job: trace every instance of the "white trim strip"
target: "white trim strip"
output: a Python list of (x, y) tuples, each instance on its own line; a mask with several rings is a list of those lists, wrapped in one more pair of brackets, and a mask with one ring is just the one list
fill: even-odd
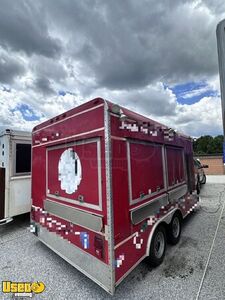
[(178, 209), (180, 212), (180, 209), (175, 207), (175, 208), (172, 209), (167, 212), (166, 215), (163, 216), (159, 219), (157, 221), (152, 227), (148, 237), (148, 239), (146, 247), (146, 256), (149, 256), (151, 243), (152, 239), (154, 233), (156, 228), (157, 228), (160, 223), (164, 221), (165, 222), (168, 224), (170, 223), (173, 216), (173, 212), (174, 214)]
[(111, 132), (111, 121), (109, 111), (108, 104), (106, 100), (103, 101), (105, 101), (104, 112), (105, 142), (105, 170), (104, 170), (106, 178), (106, 184), (105, 182), (106, 190), (106, 203), (107, 215), (108, 237), (108, 261), (110, 268), (111, 295), (112, 294), (114, 294), (115, 288), (115, 274), (114, 239), (114, 214), (113, 207), (112, 184), (112, 159)]
[(31, 177), (31, 175), (23, 175), (21, 176), (17, 175), (19, 176), (14, 176), (10, 177), (10, 181), (11, 179), (12, 181), (15, 180), (30, 179)]
[(103, 103), (99, 105), (86, 110), (80, 112), (72, 115), (66, 118), (64, 118), (58, 121), (45, 126), (34, 131), (32, 132), (35, 133), (39, 131), (54, 125), (57, 124), (61, 123), (62, 122), (71, 118), (75, 117), (84, 113), (86, 113), (93, 110), (103, 106), (105, 105)]
[(110, 112), (110, 115), (115, 117), (120, 118), (120, 115), (116, 114), (117, 113)]
[(32, 148), (39, 147), (41, 146), (50, 144), (65, 140), (66, 140), (77, 137), (84, 135), (93, 133), (104, 130), (104, 127), (100, 127), (102, 128), (98, 128), (90, 131), (85, 132), (70, 136), (56, 140), (44, 143), (37, 145), (32, 146)]
[(126, 138), (114, 136), (111, 136), (111, 139), (123, 141), (126, 141)]
[(135, 233), (134, 233), (119, 243), (113, 248), (116, 249), (128, 241), (137, 234)]
[(99, 207), (102, 212), (102, 201), (103, 203), (102, 198), (102, 174), (101, 157), (101, 142), (99, 137), (97, 140), (97, 156), (98, 172), (98, 190), (99, 206)]

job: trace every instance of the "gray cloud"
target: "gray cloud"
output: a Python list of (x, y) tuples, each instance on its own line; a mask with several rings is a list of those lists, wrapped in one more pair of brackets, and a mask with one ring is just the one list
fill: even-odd
[(51, 83), (49, 79), (44, 77), (40, 77), (36, 79), (34, 83), (34, 89), (38, 90), (36, 91), (44, 95), (51, 95), (55, 93), (54, 89), (52, 88)]
[[(5, 0), (1, 3), (0, 20), (0, 43), (17, 51), (22, 51), (29, 55), (33, 54), (42, 55), (54, 59), (56, 65), (59, 65), (59, 56), (62, 52), (64, 61), (70, 58), (75, 65), (79, 65), (82, 75), (93, 78), (98, 87), (105, 87), (109, 89), (133, 89), (144, 87), (149, 84), (160, 80), (169, 83), (193, 80), (199, 77), (205, 78), (214, 74), (218, 71), (217, 66), (217, 58), (215, 34), (215, 28), (218, 16), (205, 10), (193, 8), (193, 1), (152, 1), (119, 0), (105, 2), (98, 0), (88, 1), (55, 1), (51, 0), (38, 2), (28, 1), (13, 2)], [(45, 74), (47, 69), (52, 73), (54, 79), (59, 80), (60, 72), (54, 70), (54, 64), (37, 58), (40, 62), (35, 68), (36, 76), (49, 76)], [(212, 1), (206, 0), (204, 5), (212, 6)], [(62, 73), (65, 79), (67, 75), (61, 64)], [(64, 45), (64, 53), (60, 45)]]
[(168, 92), (164, 91), (163, 89), (157, 88), (151, 88), (151, 87), (138, 92), (132, 92), (125, 93), (124, 97), (119, 96), (121, 102), (124, 106), (128, 105), (132, 107), (137, 109), (138, 106), (142, 114), (146, 115), (157, 116), (165, 116), (163, 115), (171, 116), (175, 115), (176, 111), (176, 104), (175, 97), (171, 97)]
[[(222, 0), (204, 0), (200, 1), (182, 0), (140, 0), (115, 0), (111, 1), (93, 0), (74, 1), (70, 0), (41, 0), (37, 1), (27, 0), (14, 1), (10, 0), (2, 0), (0, 14), (0, 82), (10, 88), (21, 103), (28, 101), (33, 109), (40, 110), (40, 115), (48, 111), (55, 114), (70, 108), (86, 99), (96, 96), (106, 97), (142, 113), (151, 116), (180, 125), (187, 130), (194, 130), (205, 117), (200, 108), (194, 118), (191, 110), (177, 103), (175, 95), (160, 84), (171, 86), (189, 81), (208, 82), (218, 73), (215, 29), (224, 12), (225, 5)], [(8, 108), (8, 102), (5, 101), (7, 91), (0, 90), (0, 97)], [(57, 96), (57, 91), (66, 91), (74, 93), (73, 97), (69, 93), (64, 97)], [(212, 117), (212, 122), (218, 119), (218, 114)], [(206, 106), (211, 108), (209, 99)], [(197, 120), (196, 124), (192, 121), (192, 117)], [(18, 113), (18, 120), (22, 116)]]
[(192, 1), (139, 1), (111, 1), (107, 2), (97, 1), (83, 1), (77, 2), (71, 1), (48, 1), (49, 18), (59, 20), (60, 28), (65, 31), (70, 46), (69, 50), (75, 61), (78, 61), (85, 65), (90, 75), (94, 77), (99, 86), (103, 86), (112, 89), (125, 89), (142, 87), (157, 80), (172, 82), (192, 80), (199, 76), (204, 77), (211, 76), (217, 72), (217, 58), (215, 34), (215, 27), (218, 20), (210, 12), (195, 9), (188, 3)]
[(23, 67), (22, 63), (13, 58), (8, 56), (8, 55), (1, 53), (0, 58), (0, 82), (8, 84), (13, 82), (13, 81), (16, 77), (17, 76), (21, 75), (25, 72), (25, 68)]
[(49, 57), (55, 57), (60, 54), (61, 50), (61, 46), (59, 40), (50, 36), (47, 25), (45, 21), (45, 12), (44, 7), (35, 6), (33, 1), (22, 1), (4, 0), (1, 1), (0, 18), (0, 44), (5, 47), (12, 50), (17, 51), (22, 51), (29, 55), (35, 53)]
[(56, 82), (64, 81), (64, 83), (67, 76), (67, 72), (66, 68), (63, 63), (58, 60), (35, 55), (30, 62), (29, 66), (30, 70), (32, 70), (37, 77), (45, 77), (49, 79), (53, 79)]
[(218, 1), (212, 0), (202, 0), (202, 3), (206, 5), (206, 7), (207, 7), (213, 12), (211, 13), (220, 14), (224, 14), (225, 10), (225, 4), (224, 0), (216, 0)]

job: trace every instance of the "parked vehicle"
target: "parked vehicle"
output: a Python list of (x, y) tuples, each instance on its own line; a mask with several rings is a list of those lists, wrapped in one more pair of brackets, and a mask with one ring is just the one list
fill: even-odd
[(208, 168), (208, 165), (202, 165), (199, 159), (195, 158), (194, 157), (194, 161), (195, 173), (197, 178), (197, 182), (196, 187), (198, 195), (200, 193), (201, 185), (206, 183), (206, 176), (204, 170), (204, 168)]
[(192, 144), (191, 138), (177, 133), (171, 129), (150, 119), (105, 100), (97, 98), (41, 124), (33, 128), (32, 195), (32, 216), (31, 230), (44, 243), (108, 292), (113, 294), (117, 285), (146, 257), (152, 266), (158, 266), (163, 260), (166, 249), (167, 240), (172, 244), (176, 244), (179, 240), (181, 232), (181, 222), (197, 205), (198, 200), (195, 185)]
[(12, 220), (14, 216), (30, 212), (31, 206), (31, 138), (31, 134), (32, 133), (7, 129), (0, 133), (0, 223), (6, 223)]

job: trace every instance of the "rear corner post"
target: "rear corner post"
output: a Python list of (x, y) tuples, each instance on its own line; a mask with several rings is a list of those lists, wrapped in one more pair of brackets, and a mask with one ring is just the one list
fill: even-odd
[(108, 105), (107, 101), (105, 99), (104, 108), (104, 117), (105, 139), (105, 158), (106, 180), (106, 191), (107, 213), (108, 236), (108, 248), (109, 262), (111, 281), (110, 293), (113, 295), (115, 291), (115, 269), (114, 246), (114, 224), (113, 207), (112, 184), (112, 179), (111, 148), (111, 134), (110, 117)]

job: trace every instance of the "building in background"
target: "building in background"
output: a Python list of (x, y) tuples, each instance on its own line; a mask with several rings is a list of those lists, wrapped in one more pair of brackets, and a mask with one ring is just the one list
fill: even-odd
[(211, 154), (207, 154), (203, 155), (195, 155), (195, 158), (199, 159), (202, 165), (208, 165), (208, 168), (204, 169), (205, 174), (208, 175), (225, 175), (225, 170), (223, 162), (223, 155), (221, 154), (215, 154), (209, 155)]

